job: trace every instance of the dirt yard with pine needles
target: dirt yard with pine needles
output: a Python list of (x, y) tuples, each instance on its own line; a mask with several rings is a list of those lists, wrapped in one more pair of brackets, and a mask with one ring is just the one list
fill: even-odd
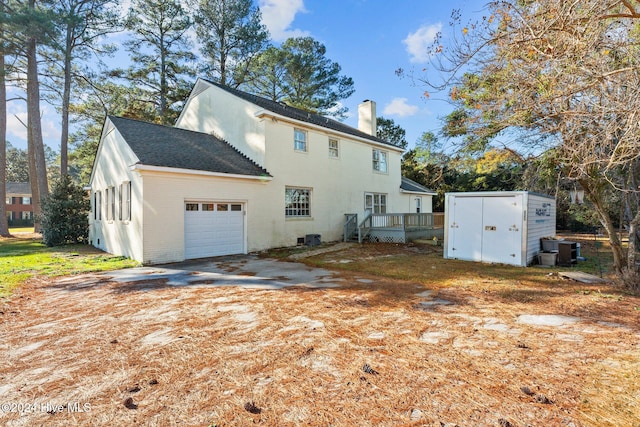
[(336, 426), (640, 426), (640, 299), (610, 284), (588, 285), (559, 278), (557, 269), (507, 267), (442, 259), (442, 248), (425, 245), (380, 245), (366, 244), (303, 259), (307, 265), (333, 269), (341, 284), (340, 288), (263, 290), (202, 285), (175, 287), (161, 281), (142, 285), (104, 281), (102, 274), (33, 279), (0, 305), (0, 424), (12, 426), (44, 425), (267, 426), (329, 425)]

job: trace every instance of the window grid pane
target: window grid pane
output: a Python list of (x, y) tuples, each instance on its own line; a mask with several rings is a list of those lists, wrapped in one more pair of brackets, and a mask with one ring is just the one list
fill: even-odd
[(297, 151), (307, 151), (306, 134), (306, 132), (298, 129), (294, 129), (294, 149)]
[(373, 149), (372, 153), (373, 165), (373, 170), (380, 172), (387, 172), (387, 153), (381, 150)]
[(339, 149), (338, 140), (333, 139), (329, 139), (329, 156), (335, 158), (339, 157)]
[(311, 217), (310, 204), (310, 189), (287, 188), (285, 191), (285, 217)]

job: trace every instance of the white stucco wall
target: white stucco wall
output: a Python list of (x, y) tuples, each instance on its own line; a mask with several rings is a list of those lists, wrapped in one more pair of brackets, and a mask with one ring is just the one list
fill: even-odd
[[(291, 245), (306, 234), (321, 234), (323, 241), (341, 240), (345, 213), (357, 213), (360, 220), (364, 218), (364, 198), (366, 192), (387, 194), (387, 212), (396, 212), (404, 209), (399, 192), (400, 180), (400, 153), (389, 149), (382, 148), (388, 155), (388, 173), (378, 173), (373, 170), (372, 161), (372, 146), (363, 142), (342, 138), (335, 134), (278, 120), (265, 119), (266, 129), (266, 146), (265, 167), (274, 177), (271, 186), (275, 188), (274, 200), (276, 208), (274, 214), (277, 219), (276, 226), (272, 231), (278, 245)], [(311, 218), (284, 218), (284, 199), (285, 187), (298, 187), (311, 189)], [(307, 131), (307, 152), (302, 152), (294, 150), (294, 127)], [(339, 158), (329, 157), (329, 137), (339, 140)]]
[(416, 213), (416, 203), (415, 199), (420, 199), (421, 207), (420, 213), (432, 213), (432, 196), (430, 195), (414, 193), (405, 192), (401, 192), (401, 204), (402, 210), (399, 212)]
[(264, 135), (264, 123), (255, 117), (260, 108), (202, 80), (199, 80), (176, 123), (176, 127), (191, 130), (212, 134), (226, 141), (243, 153), (252, 160), (260, 165), (264, 165), (265, 148)]
[(269, 205), (269, 181), (218, 177), (187, 174), (141, 171), (144, 184), (145, 201), (144, 206), (144, 262), (150, 264), (180, 261), (184, 259), (184, 205), (185, 201), (224, 201), (241, 203), (245, 205), (246, 218), (245, 222), (248, 238), (245, 253), (270, 247), (270, 238), (264, 231), (270, 229), (271, 213), (264, 207)]
[[(139, 175), (130, 170), (130, 166), (136, 163), (138, 159), (119, 133), (107, 119), (97, 154), (90, 182), (92, 210), (89, 220), (89, 239), (92, 245), (107, 252), (124, 256), (143, 262), (143, 238), (142, 234), (143, 216), (142, 208), (143, 192), (141, 179)], [(131, 181), (131, 218), (128, 222), (119, 220), (119, 205), (118, 200), (120, 189), (120, 184), (125, 181)], [(116, 208), (114, 220), (107, 220), (106, 209), (108, 203), (105, 190), (109, 187), (114, 187)], [(94, 220), (94, 195), (96, 191), (100, 191), (102, 196), (102, 220)]]

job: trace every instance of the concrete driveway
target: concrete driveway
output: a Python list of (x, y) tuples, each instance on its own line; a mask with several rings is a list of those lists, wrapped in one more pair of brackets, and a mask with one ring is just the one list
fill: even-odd
[(279, 289), (296, 286), (310, 288), (328, 288), (337, 287), (342, 279), (335, 273), (325, 269), (311, 268), (301, 263), (280, 261), (275, 259), (262, 258), (253, 255), (234, 256), (204, 259), (156, 266), (132, 268), (101, 273), (97, 276), (106, 280), (133, 285), (140, 289), (144, 289), (147, 283), (151, 289), (151, 284), (155, 285), (160, 282), (167, 286), (203, 286), (207, 287), (236, 286), (252, 289)]

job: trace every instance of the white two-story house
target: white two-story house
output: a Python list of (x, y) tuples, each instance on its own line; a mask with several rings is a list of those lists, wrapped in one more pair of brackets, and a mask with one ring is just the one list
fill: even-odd
[(198, 79), (175, 126), (163, 126), (120, 117), (108, 117), (104, 126), (90, 182), (92, 205), (90, 221), (90, 240), (93, 245), (110, 253), (123, 255), (148, 264), (164, 263), (196, 258), (243, 253), (298, 244), (310, 235), (321, 236), (322, 241), (342, 240), (345, 214), (356, 214), (362, 219), (369, 213), (402, 212), (431, 212), (431, 197), (436, 194), (400, 176), (402, 150), (376, 137), (375, 103), (367, 101), (359, 106), (359, 130), (340, 122), (204, 80)]

